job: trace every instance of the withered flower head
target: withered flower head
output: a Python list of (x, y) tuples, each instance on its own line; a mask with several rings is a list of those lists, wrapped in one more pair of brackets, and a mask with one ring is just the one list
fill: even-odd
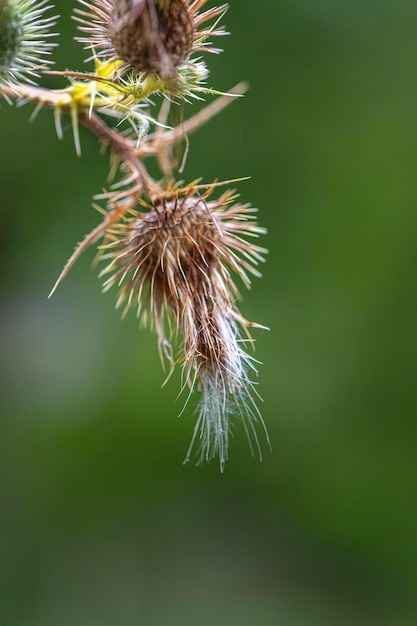
[[(160, 351), (174, 365), (171, 343), (173, 337), (179, 330), (183, 338), (181, 353), (177, 360), (183, 363), (186, 381), (192, 391), (195, 386), (202, 391), (197, 422), (187, 459), (196, 440), (200, 439), (200, 462), (218, 456), (222, 470), (227, 459), (229, 438), (232, 416), (241, 416), (251, 447), (254, 441), (260, 453), (255, 421), (263, 422), (253, 400), (253, 385), (248, 377), (248, 370), (255, 370), (252, 359), (243, 348), (249, 339), (248, 328), (255, 325), (242, 317), (234, 301), (239, 295), (231, 273), (240, 277), (246, 286), (250, 287), (250, 274), (260, 275), (256, 268), (266, 251), (247, 240), (265, 232), (256, 223), (253, 209), (247, 205), (235, 204), (236, 195), (229, 190), (216, 200), (210, 198), (212, 188), (201, 194), (196, 184), (183, 188), (174, 188), (144, 204), (142, 212), (135, 209), (108, 233), (109, 240), (103, 247), (102, 258), (110, 261), (100, 275), (110, 274), (104, 285), (105, 291), (116, 284), (119, 288), (118, 306), (135, 307), (142, 320), (155, 326), (158, 336)], [(241, 335), (241, 328), (247, 334), (245, 341)]]
[(164, 79), (174, 78), (177, 67), (187, 62), (192, 53), (198, 51), (218, 52), (207, 40), (208, 37), (226, 34), (215, 26), (206, 29), (203, 25), (208, 21), (222, 14), (226, 9), (226, 5), (199, 12), (208, 0), (93, 0), (89, 2), (85, 0), (78, 0), (87, 10), (77, 10), (80, 29), (88, 35), (80, 39), (89, 48), (95, 50), (98, 55), (109, 59), (122, 61), (124, 70), (132, 68), (136, 73), (144, 72), (156, 74)]

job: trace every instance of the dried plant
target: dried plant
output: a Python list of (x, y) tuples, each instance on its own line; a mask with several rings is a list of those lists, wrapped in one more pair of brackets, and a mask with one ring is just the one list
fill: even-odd
[[(81, 155), (79, 125), (87, 127), (111, 152), (111, 177), (117, 181), (97, 197), (95, 205), (103, 215), (102, 222), (78, 245), (55, 284), (51, 295), (82, 252), (89, 246), (98, 243), (97, 261), (106, 263), (99, 276), (105, 277), (104, 289), (118, 288), (117, 306), (125, 313), (132, 307), (143, 322), (156, 330), (161, 358), (168, 363), (170, 373), (178, 362), (183, 367), (184, 387), (201, 391), (197, 421), (186, 461), (199, 441), (198, 463), (218, 457), (222, 471), (228, 456), (228, 445), (233, 417), (240, 417), (252, 451), (262, 455), (256, 427), (260, 423), (269, 442), (265, 426), (254, 400), (256, 393), (250, 375), (256, 374), (255, 361), (245, 347), (252, 342), (249, 330), (258, 325), (243, 318), (235, 302), (240, 298), (236, 278), (249, 288), (252, 276), (259, 276), (258, 266), (267, 251), (253, 241), (265, 231), (256, 224), (255, 209), (240, 203), (234, 190), (218, 191), (231, 182), (204, 184), (199, 180), (185, 184), (180, 178), (185, 160), (177, 162), (175, 147), (246, 90), (242, 83), (225, 95), (207, 87), (208, 70), (205, 62), (194, 54), (221, 52), (212, 44), (212, 39), (226, 34), (219, 23), (228, 6), (205, 8), (208, 0), (80, 0), (73, 14), (83, 35), (77, 39), (89, 50), (94, 67), (90, 74), (71, 71), (51, 72), (45, 57), (52, 49), (49, 39), (55, 18), (46, 16), (50, 9), (45, 0), (0, 0), (0, 95), (10, 102), (29, 103), (53, 111), (58, 138), (63, 137), (61, 115), (70, 116), (76, 150)], [(212, 94), (219, 96), (212, 103), (178, 125), (171, 125), (171, 107)], [(50, 89), (23, 82), (44, 73), (59, 75), (69, 82), (63, 89)], [(157, 162), (162, 175), (157, 181), (150, 175), (145, 163), (152, 156)], [(180, 352), (175, 354), (172, 345), (174, 337), (180, 337)]]

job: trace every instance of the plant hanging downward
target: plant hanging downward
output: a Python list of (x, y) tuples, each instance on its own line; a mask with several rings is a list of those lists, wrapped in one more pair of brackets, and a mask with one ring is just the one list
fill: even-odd
[[(171, 372), (177, 363), (183, 367), (184, 387), (201, 392), (194, 432), (186, 457), (186, 462), (196, 446), (198, 463), (217, 457), (222, 471), (228, 458), (229, 440), (235, 421), (241, 420), (251, 451), (262, 455), (258, 432), (260, 424), (269, 444), (268, 434), (255, 402), (256, 393), (250, 376), (256, 375), (256, 362), (248, 351), (252, 343), (250, 329), (259, 325), (245, 319), (236, 303), (240, 297), (237, 280), (249, 289), (252, 276), (260, 276), (258, 267), (267, 251), (258, 245), (257, 238), (265, 232), (256, 222), (255, 209), (239, 202), (234, 190), (220, 191), (227, 183), (183, 182), (177, 175), (184, 170), (190, 134), (245, 92), (243, 84), (224, 94), (206, 86), (209, 71), (199, 55), (203, 52), (219, 52), (210, 39), (226, 34), (218, 22), (226, 10), (226, 5), (204, 9), (208, 0), (79, 0), (75, 17), (84, 36), (79, 39), (92, 54), (94, 69), (90, 74), (72, 71), (52, 72), (70, 81), (62, 90), (22, 84), (23, 75), (44, 72), (43, 55), (50, 52), (48, 37), (54, 18), (44, 17), (49, 7), (44, 0), (0, 0), (0, 94), (10, 102), (30, 103), (53, 110), (58, 137), (63, 138), (62, 115), (70, 116), (77, 153), (81, 154), (79, 127), (84, 125), (110, 150), (112, 186), (97, 196), (95, 206), (103, 215), (102, 221), (77, 247), (57, 280), (53, 292), (85, 248), (98, 243), (97, 260), (103, 263), (100, 276), (104, 278), (104, 290), (118, 289), (117, 305), (126, 313), (132, 307), (143, 323), (156, 330), (161, 358), (167, 361)], [(176, 105), (214, 93), (219, 97), (195, 115), (176, 124)], [(155, 159), (161, 172), (156, 179), (148, 173), (147, 159)], [(184, 158), (178, 159), (178, 148), (187, 140)], [(173, 339), (178, 336), (180, 349), (173, 348)]]

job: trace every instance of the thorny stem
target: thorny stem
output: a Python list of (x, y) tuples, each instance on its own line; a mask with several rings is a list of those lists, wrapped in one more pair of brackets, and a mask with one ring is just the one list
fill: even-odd
[(173, 145), (183, 140), (184, 136), (190, 134), (198, 129), (234, 101), (245, 94), (248, 88), (247, 82), (240, 82), (225, 95), (219, 97), (196, 114), (185, 121), (179, 126), (170, 130), (160, 133), (148, 134), (145, 146), (140, 146), (136, 153), (138, 155), (154, 154), (157, 151), (153, 147), (153, 142), (160, 142)]
[[(147, 135), (146, 140), (139, 145), (136, 150), (136, 155), (140, 160), (149, 156), (154, 156), (158, 159), (161, 170), (167, 175), (172, 174), (172, 169), (170, 161), (170, 149), (184, 140), (188, 141), (188, 136), (205, 124), (235, 100), (244, 95), (248, 87), (247, 83), (241, 82), (234, 87), (225, 95), (219, 97), (213, 102), (205, 107), (195, 115), (186, 120), (176, 127), (169, 130), (163, 130), (162, 126), (156, 129), (154, 133)], [(170, 106), (161, 108), (161, 114), (160, 123), (165, 125)], [(182, 165), (179, 171), (182, 172)], [(186, 155), (183, 160), (185, 162)]]
[[(75, 113), (76, 121), (78, 121), (110, 147), (119, 160), (127, 164), (140, 187), (147, 189), (151, 194), (161, 192), (159, 185), (151, 178), (141, 160), (150, 156), (159, 156), (170, 146), (174, 146), (203, 125), (247, 91), (247, 84), (243, 82), (232, 88), (228, 94), (220, 97), (184, 122), (178, 127), (168, 130), (157, 131), (146, 136), (138, 147), (132, 141), (124, 137), (110, 127), (95, 113), (89, 110), (78, 107)], [(29, 102), (71, 115), (73, 108), (71, 94), (66, 90), (56, 90), (27, 85), (0, 85), (0, 94), (11, 100)]]
[(113, 152), (120, 160), (128, 165), (141, 187), (145, 188), (150, 194), (157, 193), (161, 193), (161, 187), (151, 178), (143, 164), (136, 156), (134, 144), (109, 127), (100, 117), (93, 113), (80, 112), (78, 118), (80, 122), (106, 144), (110, 147)]
[(144, 188), (150, 194), (162, 193), (160, 186), (151, 178), (143, 164), (135, 154), (134, 144), (109, 127), (100, 117), (93, 113), (79, 112), (78, 117), (79, 122), (98, 137), (104, 143), (108, 145), (121, 162), (125, 163), (131, 170), (136, 182), (129, 192), (129, 201), (119, 205), (115, 200), (113, 204), (113, 210), (105, 217), (104, 221), (81, 241), (65, 265), (54, 285), (48, 297), (50, 298), (80, 255), (93, 243), (97, 240), (133, 206), (137, 201)]

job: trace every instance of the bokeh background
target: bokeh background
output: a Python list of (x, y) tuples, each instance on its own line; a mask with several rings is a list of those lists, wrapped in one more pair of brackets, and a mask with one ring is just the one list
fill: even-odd
[[(254, 626), (411, 626), (417, 623), (417, 428), (416, 417), (417, 327), (417, 4), (411, 0), (315, 0), (235, 0), (225, 21), (233, 36), (223, 40), (224, 55), (211, 59), (212, 85), (225, 90), (244, 78), (251, 84), (249, 93), (192, 137), (185, 178), (223, 179), (252, 175), (240, 188), (243, 199), (258, 206), (270, 253), (263, 277), (244, 298), (243, 313), (272, 328), (270, 332), (257, 332), (257, 356), (262, 362), (258, 388), (264, 399), (263, 411), (274, 447), (261, 464), (250, 456), (242, 428), (232, 442), (229, 463), (223, 476), (216, 463), (200, 468), (181, 465), (194, 427), (193, 405), (177, 420), (183, 400), (177, 400), (178, 375), (164, 388), (154, 335), (139, 329), (133, 313), (122, 322), (114, 308), (115, 293), (103, 295), (95, 272), (90, 270), (93, 249), (84, 255), (50, 301), (45, 298), (75, 244), (99, 221), (90, 200), (105, 184), (108, 156), (99, 156), (95, 139), (82, 131), (83, 158), (75, 157), (69, 126), (61, 143), (56, 139), (51, 113), (43, 112), (30, 124), (31, 108), (13, 109), (3, 102), (0, 112), (1, 308), (0, 565), (0, 622), (8, 626)], [(74, 2), (56, 0), (63, 35), (55, 56), (59, 68), (85, 69), (81, 47), (72, 41), (76, 26), (69, 18)]]

